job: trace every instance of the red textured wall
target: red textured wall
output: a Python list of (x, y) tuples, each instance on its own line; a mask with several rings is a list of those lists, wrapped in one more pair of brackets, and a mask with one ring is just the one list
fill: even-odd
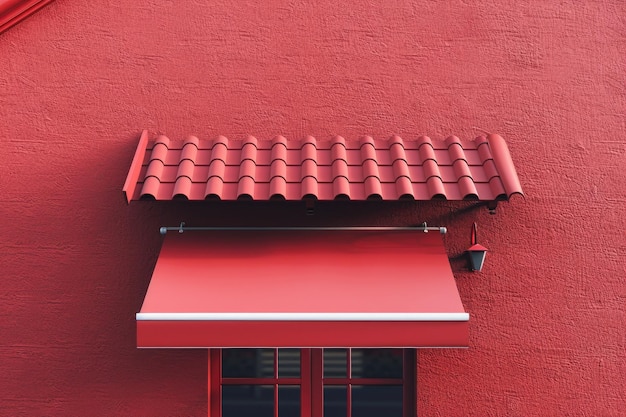
[[(419, 416), (626, 416), (624, 219), (625, 209), (625, 7), (621, 1), (556, 2), (495, 0), (487, 2), (373, 1), (220, 1), (206, 2), (138, 1), (87, 2), (59, 0), (0, 36), (0, 397), (0, 416), (206, 416), (206, 351), (135, 350), (135, 313), (140, 307), (161, 242), (157, 227), (185, 220), (191, 224), (367, 224), (406, 225), (425, 221), (450, 227), (446, 245), (451, 256), (468, 246), (470, 222), (478, 220), (481, 243), (490, 248), (484, 273), (470, 274), (454, 263), (461, 298), (471, 316), (471, 348), (466, 350), (425, 350), (419, 356)], [(408, 139), (421, 135), (474, 137), (486, 131), (501, 133), (507, 140), (527, 197), (500, 206), (496, 215), (451, 204), (334, 204), (320, 206), (315, 216), (305, 217), (302, 205), (124, 204), (121, 189), (142, 127), (179, 139), (190, 133), (203, 137), (253, 135), (265, 139), (280, 133), (289, 138), (372, 135), (381, 139), (395, 132)]]

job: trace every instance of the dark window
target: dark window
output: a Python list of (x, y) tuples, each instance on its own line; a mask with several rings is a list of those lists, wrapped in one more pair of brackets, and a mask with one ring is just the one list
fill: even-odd
[(415, 386), (416, 374), (415, 349), (212, 349), (210, 355), (210, 400), (211, 416), (224, 417), (414, 417), (416, 413)]

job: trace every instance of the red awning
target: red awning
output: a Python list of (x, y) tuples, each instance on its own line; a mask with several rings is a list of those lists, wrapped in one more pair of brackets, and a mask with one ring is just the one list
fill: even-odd
[(192, 231), (167, 234), (141, 310), (137, 315), (138, 347), (197, 348), (224, 347), (463, 347), (468, 345), (468, 314), (464, 311), (439, 233), (404, 230), (255, 229), (249, 230)]
[(299, 200), (307, 198), (322, 200), (348, 199), (353, 200), (396, 200), (400, 199), (429, 200), (433, 199), (494, 201), (507, 199), (515, 194), (523, 194), (506, 142), (498, 135), (481, 136), (472, 141), (462, 140), (453, 136), (442, 142), (423, 136), (414, 140), (404, 140), (397, 135), (385, 141), (366, 137), (357, 140), (346, 140), (339, 136), (327, 141), (319, 141), (310, 136), (303, 140), (287, 140), (281, 136), (268, 140), (258, 140), (251, 136), (244, 140), (230, 140), (221, 136), (214, 140), (202, 140), (192, 136), (182, 141), (171, 140), (162, 135), (150, 140), (148, 133), (144, 130), (123, 189), (127, 201), (142, 199), (167, 200), (177, 199), (190, 200)]

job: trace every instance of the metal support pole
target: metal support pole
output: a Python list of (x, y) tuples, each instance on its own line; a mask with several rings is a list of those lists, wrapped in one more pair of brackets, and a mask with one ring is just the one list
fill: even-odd
[(176, 231), (180, 233), (187, 231), (399, 231), (403, 230), (410, 231), (420, 231), (427, 233), (430, 231), (436, 231), (443, 235), (447, 233), (447, 227), (435, 227), (427, 226), (425, 222), (421, 226), (387, 227), (302, 227), (193, 227), (185, 226), (184, 221), (177, 227), (160, 227), (160, 233), (164, 235), (169, 231)]

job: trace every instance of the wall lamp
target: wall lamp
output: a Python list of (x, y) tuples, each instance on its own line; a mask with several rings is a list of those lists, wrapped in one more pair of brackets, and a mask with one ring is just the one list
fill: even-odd
[(470, 270), (475, 271), (481, 271), (483, 267), (487, 252), (487, 248), (477, 243), (477, 225), (475, 221), (472, 226), (471, 239), (471, 246), (467, 249), (470, 259)]

